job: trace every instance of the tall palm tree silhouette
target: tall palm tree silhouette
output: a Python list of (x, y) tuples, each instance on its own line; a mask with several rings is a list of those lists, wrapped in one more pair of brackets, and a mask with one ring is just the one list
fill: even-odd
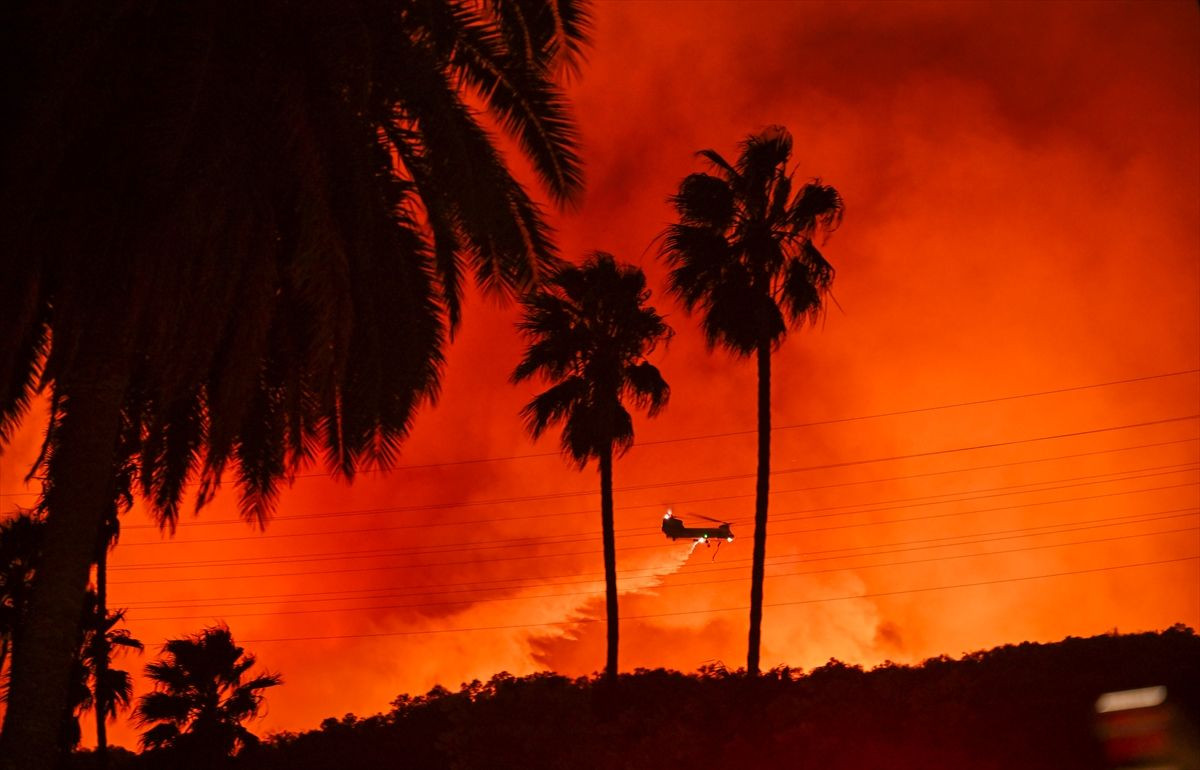
[(282, 684), (280, 674), (262, 673), (247, 679), (246, 674), (257, 663), (256, 658), (235, 644), (229, 628), (216, 625), (197, 634), (167, 641), (160, 659), (146, 666), (145, 673), (155, 684), (155, 691), (139, 698), (133, 717), (140, 726), (150, 726), (142, 735), (141, 744), (148, 749), (171, 748), (178, 750), (181, 763), (193, 763), (202, 766), (258, 743), (258, 738), (241, 723), (256, 717), (263, 701), (262, 690)]
[(643, 272), (635, 266), (617, 264), (611, 254), (595, 252), (580, 266), (566, 266), (523, 301), (525, 309), (519, 327), (531, 342), (511, 377), (516, 384), (538, 375), (554, 384), (531, 400), (522, 411), (529, 432), (537, 439), (552, 424), (563, 423), (561, 443), (564, 454), (582, 469), (589, 460), (598, 460), (601, 486), (601, 515), (606, 591), (607, 639), (606, 676), (611, 682), (617, 677), (619, 628), (615, 556), (614, 511), (612, 476), (614, 455), (620, 456), (632, 445), (634, 436), (632, 417), (623, 404), (627, 399), (654, 416), (667, 404), (670, 389), (657, 368), (645, 359), (658, 343), (667, 341), (673, 333), (653, 307), (645, 305), (650, 295)]
[(197, 506), (208, 502), (227, 470), (239, 488), (243, 514), (262, 523), (273, 507), (281, 478), (315, 458), (348, 478), (363, 462), (392, 462), (418, 407), (436, 395), (446, 338), (458, 324), (464, 275), (501, 294), (523, 293), (559, 263), (539, 208), (510, 173), (474, 107), (484, 107), (520, 146), (556, 203), (574, 201), (582, 182), (575, 129), (555, 77), (576, 61), (589, 29), (583, 0), (401, 3), (379, 0), (341, 4), (227, 1), (201, 4), (27, 4), (6, 14), (0, 32), (10, 119), (0, 123), (0, 153), (6, 172), (0, 180), (0, 250), (10, 255), (0, 287), (0, 443), (9, 438), (39, 391), (51, 401), (44, 467), (47, 534), (24, 643), (14, 651), (11, 697), (0, 742), (0, 768), (48, 766), (64, 706), (88, 576), (124, 453), (119, 437), (129, 429), (139, 492), (168, 528), (177, 521), (186, 482), (199, 480)]
[(755, 504), (755, 522), (747, 666), (752, 675), (759, 672), (763, 585), (770, 470), (770, 357), (791, 328), (818, 318), (835, 273), (814, 242), (814, 236), (830, 234), (840, 223), (844, 206), (837, 190), (816, 180), (795, 188), (792, 172), (787, 167), (793, 144), (790, 133), (775, 125), (745, 139), (733, 164), (711, 149), (698, 153), (712, 162), (712, 173), (694, 173), (684, 179), (672, 200), (680, 221), (668, 227), (662, 249), (671, 269), (669, 287), (689, 312), (699, 309), (708, 347), (720, 346), (740, 357), (756, 356), (758, 371), (758, 456)]

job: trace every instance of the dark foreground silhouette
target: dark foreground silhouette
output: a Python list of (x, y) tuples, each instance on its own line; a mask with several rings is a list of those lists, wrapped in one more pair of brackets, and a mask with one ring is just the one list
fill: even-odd
[[(1010, 645), (953, 659), (942, 656), (915, 666), (885, 664), (869, 671), (835, 661), (808, 672), (780, 668), (755, 678), (710, 667), (691, 675), (658, 669), (623, 674), (614, 688), (599, 678), (570, 679), (547, 673), (518, 678), (501, 673), (485, 684), (473, 681), (456, 692), (438, 688), (421, 697), (399, 696), (388, 714), (325, 720), (317, 730), (276, 735), (229, 763), (228, 767), (267, 770), (319, 768), (796, 768), (880, 768), (1079, 769), (1108, 767), (1097, 733), (1095, 702), (1103, 692), (1166, 684), (1174, 714), (1195, 726), (1200, 707), (1200, 636), (1180, 624), (1162, 633), (1070, 638), (1057, 643)], [(152, 768), (174, 766), (165, 756), (122, 754), (113, 767)], [(76, 768), (87, 768), (88, 755), (76, 755)]]

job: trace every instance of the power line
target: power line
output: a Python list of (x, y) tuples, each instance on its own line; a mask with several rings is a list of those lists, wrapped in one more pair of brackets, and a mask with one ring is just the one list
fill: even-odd
[[(1004, 506), (966, 511), (952, 512), (870, 522), (843, 524), (799, 530), (788, 530), (774, 533), (775, 535), (804, 534), (870, 526), (875, 526), (952, 517), (982, 513), (987, 513), (1071, 502), (1099, 499), (1146, 492), (1197, 486), (1197, 482), (1161, 486), (1156, 487), (1106, 493), (1057, 500), (1036, 502), (1010, 506)], [(892, 509), (879, 509), (870, 511), (856, 511), (852, 513), (866, 513), (877, 512)], [(819, 515), (801, 518), (821, 518)]]
[[(550, 554), (540, 554), (447, 562), (432, 562), (420, 564), (406, 564), (297, 572), (222, 576), (207, 575), (198, 577), (162, 578), (146, 581), (109, 581), (109, 585), (158, 584), (209, 580), (256, 579), (275, 577), (283, 577), (391, 571), (406, 569), (426, 569), (432, 567), (471, 565), (485, 563), (580, 556), (595, 556), (595, 550)], [(966, 515), (1074, 502), (1192, 486), (1196, 486), (1196, 481), (1188, 484), (1181, 484), (1107, 493), (1011, 506), (1002, 506), (985, 509), (935, 514), (873, 522), (863, 522), (780, 532), (776, 535), (801, 534), (832, 530), (873, 526)], [(669, 548), (668, 545), (632, 546), (623, 547), (622, 551)], [(870, 511), (856, 511), (851, 513), (874, 512)]]
[[(291, 555), (272, 555), (184, 562), (163, 562), (123, 567), (111, 567), (112, 570), (178, 569), (192, 567), (245, 566), (260, 564), (288, 563), (335, 560), (347, 557), (373, 557), (442, 554), (589, 542), (595, 539), (594, 531), (555, 534), (550, 536), (501, 539), (435, 544), (426, 547), (407, 549), (369, 549), (309, 552)], [(1158, 466), (1013, 485), (976, 489), (922, 496), (835, 506), (826, 510), (881, 505), (891, 508), (892, 504), (926, 500), (922, 505), (932, 505), (1054, 490), (1095, 484), (1114, 483), (1196, 470), (1195, 464)], [(659, 533), (659, 527), (643, 527), (623, 530), (617, 536), (621, 538), (642, 537)], [(1077, 484), (1058, 485), (1063, 482), (1101, 478), (1107, 476), (1123, 477)], [(775, 521), (790, 521), (786, 514), (780, 514)], [(1172, 469), (1156, 473), (1133, 474), (1161, 469)], [(734, 523), (747, 520), (742, 517), (730, 519)], [(932, 500), (939, 497), (954, 497), (949, 500)], [(847, 511), (839, 515), (851, 515), (856, 511)], [(1037, 489), (1020, 489), (1036, 485)], [(993, 495), (976, 493), (999, 492)]]
[[(873, 522), (860, 522), (808, 529), (776, 531), (775, 536), (898, 523), (1028, 507), (1185, 487), (1196, 486), (1197, 482), (1112, 492), (1088, 496), (956, 512), (943, 513)], [(846, 506), (833, 506), (805, 509), (777, 514), (776, 522), (797, 521), (889, 511), (904, 508), (909, 508), (985, 499), (1006, 495), (991, 494), (945, 501), (917, 502), (900, 505), (887, 505), (888, 501), (879, 501), (884, 507), (847, 511), (838, 509)], [(345, 557), (291, 557), (251, 557), (245, 560), (211, 561), (174, 563), (166, 562), (148, 565), (116, 566), (108, 568), (110, 572), (151, 570), (174, 568), (258, 566), (328, 560)], [(574, 555), (591, 554), (591, 550), (579, 552), (552, 553), (454, 562), (428, 562), (420, 564), (395, 565), (396, 569), (437, 566), (451, 566), (496, 561), (506, 561)], [(439, 555), (445, 553), (465, 553), (475, 549), (451, 549), (439, 551), (398, 551), (376, 554), (371, 558), (396, 558), (408, 556)], [(1043, 488), (1031, 491), (1038, 492), (1141, 479), (1161, 474), (1146, 474), (1127, 478)], [(331, 572), (385, 570), (388, 566), (350, 570), (316, 571), (286, 574), (327, 574)], [(530, 544), (536, 546), (591, 542), (595, 538), (588, 538)], [(669, 547), (661, 544), (646, 546), (623, 546), (622, 551)], [(621, 537), (642, 537), (646, 535), (621, 535)], [(1029, 490), (1007, 494), (1029, 494)], [(166, 579), (153, 582), (171, 582)]]
[[(207, 543), (320, 536), (465, 526), (477, 524), (501, 523), (540, 518), (594, 514), (593, 508), (581, 510), (481, 519), (420, 523), (363, 528), (349, 528), (293, 533), (263, 533), (251, 535), (182, 540), (175, 538), (164, 540), (140, 542), (120, 541), (122, 548), (149, 546), (188, 545)], [(961, 468), (810, 486), (771, 490), (772, 496), (938, 476), (984, 470), (988, 470), (1107, 454), (1200, 441), (1200, 436), (1108, 449)], [(700, 502), (710, 502), (754, 497), (753, 493), (746, 494), (713, 496), (675, 501), (672, 505), (683, 505)], [(662, 507), (662, 502), (621, 506), (622, 511)]]
[[(235, 602), (234, 606), (267, 602), (237, 602), (246, 599), (285, 599), (321, 601), (310, 597), (387, 592), (387, 597), (414, 595), (436, 595), (490, 591), (518, 590), (547, 585), (567, 585), (592, 582), (605, 576), (600, 572), (576, 572), (508, 578), (479, 579), (468, 581), (426, 584), (402, 593), (396, 587), (378, 587), (366, 589), (343, 589), (331, 591), (274, 593), (186, 599), (191, 605), (169, 605), (182, 607), (218, 605), (222, 602)], [(948, 540), (1028, 533), (1032, 536), (1156, 521), (1195, 514), (1195, 507), (1054, 523), (1024, 528), (969, 533), (953, 536), (888, 542), (802, 552), (800, 557), (854, 550), (933, 543)], [(724, 560), (721, 565), (689, 567), (690, 572), (725, 571), (744, 568), (751, 558)], [(660, 569), (656, 567), (617, 569), (617, 575), (633, 578), (653, 577)], [(130, 607), (142, 607), (161, 604), (162, 599), (122, 603)], [(768, 568), (782, 563), (788, 556), (769, 557), (765, 560)], [(1067, 528), (1041, 534), (1032, 530)], [(382, 596), (340, 597), (336, 598), (387, 598)], [(430, 588), (448, 588), (453, 590), (430, 592)], [(560, 581), (559, 578), (583, 578), (582, 580)], [(518, 581), (529, 585), (507, 585)], [(854, 556), (871, 554), (847, 554), (847, 559)], [(493, 588), (478, 588), (487, 585), (497, 586)]]
[[(964, 446), (923, 452), (781, 469), (774, 471), (771, 475), (779, 475), (817, 470), (824, 470), (908, 459), (914, 459), (1082, 436), (1186, 421), (1200, 418), (1200, 413), (1182, 416), (1029, 438)], [(550, 493), (484, 500), (381, 507), (367, 509), (274, 516), (273, 521), (287, 521), (394, 513), (440, 510), (598, 495), (598, 490)], [(733, 474), (669, 482), (658, 482), (614, 488), (614, 492), (625, 492), (753, 478), (755, 474)], [(193, 521), (188, 526), (210, 526), (232, 524), (245, 524), (245, 519), (233, 518), (208, 521)], [(157, 524), (126, 525), (123, 530), (146, 529), (161, 529)]]
[[(846, 549), (831, 549), (798, 554), (799, 558), (779, 557), (767, 564), (768, 568), (824, 561), (859, 558), (997, 542), (1016, 539), (1070, 533), (1092, 529), (1125, 526), (1196, 516), (1196, 508), (1184, 513), (1176, 513), (1131, 521), (1064, 528), (1045, 532), (1032, 532), (1028, 530), (1009, 530), (1022, 534), (985, 533), (970, 536), (978, 539), (934, 545), (912, 545), (923, 541), (911, 541), (858, 547), (881, 549), (891, 545), (901, 545), (905, 547), (861, 553), (822, 557), (817, 555)], [(189, 604), (144, 602), (139, 605), (129, 605), (130, 609), (152, 610), (220, 608), (282, 604), (305, 604), (448, 595), (454, 594), (520, 590), (561, 585), (575, 585), (598, 582), (603, 573), (594, 573), (593, 579), (485, 589), (463, 589), (448, 591), (416, 591), (370, 596), (337, 597), (325, 599), (291, 598), (285, 594), (285, 599), (225, 603), (197, 600)], [(1062, 543), (1028, 546), (998, 551), (953, 555), (884, 564), (851, 565), (814, 571), (780, 573), (770, 577), (782, 577), (890, 566), (897, 566), (969, 557), (1011, 553), (1074, 545), (1107, 542), (1163, 534), (1197, 531), (1197, 526)], [(361, 608), (351, 607), (347, 611), (409, 607), (426, 607), (494, 601), (499, 599), (478, 598), (457, 602), (408, 604)], [(743, 572), (749, 559), (739, 559), (740, 565), (706, 569), (690, 570), (687, 574), (704, 574), (736, 571)], [(667, 587), (688, 586), (745, 580), (747, 576), (737, 578), (673, 583)], [(598, 595), (596, 591), (585, 591), (520, 597), (516, 598), (544, 598), (579, 595)], [(638, 578), (665, 578), (651, 570)], [(140, 620), (181, 619), (152, 617)], [(1001, 535), (994, 537), (982, 537), (989, 534)]]
[[(518, 596), (402, 604), (375, 605), (364, 607), (326, 608), (261, 612), (203, 613), (207, 615), (218, 614), (222, 617), (274, 617), (288, 615), (318, 615), (345, 614), (395, 609), (422, 609), (512, 601), (529, 601), (550, 598), (563, 598), (579, 596), (594, 597), (605, 595), (602, 590), (592, 590)], [(909, 565), (984, 556), (999, 555), (1054, 548), (1110, 542), (1166, 534), (1175, 534), (1185, 532), (1200, 532), (1200, 527), (1186, 527), (1177, 529), (1043, 545), (975, 553), (933, 557), (907, 561), (780, 573), (767, 576), (772, 579), (800, 577), (810, 575)], [(693, 588), (697, 586), (747, 581), (749, 576), (660, 584), (655, 589)], [(139, 622), (190, 620), (195, 618), (195, 614), (179, 616), (155, 616), (140, 618)]]
[[(395, 587), (381, 587), (311, 592), (288, 591), (283, 593), (224, 596), (206, 598), (194, 597), (183, 600), (192, 604), (161, 605), (162, 599), (127, 602), (121, 603), (130, 608), (146, 608), (149, 604), (155, 608), (201, 606), (216, 606), (223, 602), (233, 602), (229, 606), (270, 603), (278, 599), (302, 601), (326, 601), (309, 597), (333, 596), (337, 599), (365, 599), (397, 597), (411, 595), (436, 595), (490, 591), (518, 590), (547, 585), (567, 585), (592, 582), (605, 576), (603, 572), (573, 572), (508, 578), (480, 579), (462, 582), (424, 584), (418, 588), (401, 593)], [(948, 540), (1026, 533), (1032, 536), (1155, 521), (1196, 514), (1195, 507), (1054, 523), (1031, 527), (970, 533), (959, 535), (808, 551), (798, 555), (807, 556), (853, 550), (931, 543)], [(750, 558), (724, 560), (721, 566), (701, 566), (690, 568), (690, 572), (726, 571), (743, 568)], [(637, 578), (652, 577), (660, 570), (655, 567), (617, 569), (618, 576)], [(768, 568), (783, 562), (787, 556), (768, 557), (765, 561)], [(386, 592), (386, 596), (334, 596), (344, 594), (362, 594)], [(1033, 532), (1034, 529), (1070, 528), (1046, 532)], [(585, 578), (581, 580), (551, 582), (561, 578)], [(429, 592), (429, 588), (449, 588), (454, 590)], [(874, 554), (847, 554), (846, 558)], [(472, 587), (482, 585), (496, 585), (492, 588)], [(502, 585), (516, 582), (529, 585)], [(239, 601), (248, 599), (269, 601)], [(946, 543), (953, 546), (961, 543)]]
[[(775, 608), (838, 601), (854, 600), (957, 589), (1026, 581), (1057, 578), (1198, 560), (1200, 556), (1191, 556), (1169, 559), (1123, 564), (1094, 568), (937, 586), (922, 587), (892, 591), (857, 594), (780, 602), (764, 603), (764, 608)], [(540, 623), (441, 629), (427, 629), (412, 631), (296, 637), (286, 637), (255, 639), (243, 639), (242, 643), (261, 643), (299, 641), (339, 640), (343, 639), (431, 635), (435, 634), (566, 626), (589, 623), (605, 622), (603, 618), (583, 618), (574, 620)], [(741, 606), (637, 615), (623, 617), (623, 621), (740, 611), (750, 609), (746, 606)]]
[[(1067, 393), (1176, 377), (1200, 373), (1200, 368), (1182, 370), (1107, 381), (989, 398), (888, 411), (871, 414), (772, 426), (773, 432), (907, 415)], [(559, 456), (562, 452), (544, 452), (514, 455), (490, 457), (407, 465), (398, 464), (365, 469), (359, 473), (386, 472), (400, 470), (420, 470), (476, 464)], [(642, 447), (754, 434), (756, 430), (726, 432), (703, 434), (639, 442), (635, 447)], [(294, 478), (311, 478), (330, 477), (327, 473), (296, 474)], [(37, 495), (35, 492), (0, 493), (0, 497)]]

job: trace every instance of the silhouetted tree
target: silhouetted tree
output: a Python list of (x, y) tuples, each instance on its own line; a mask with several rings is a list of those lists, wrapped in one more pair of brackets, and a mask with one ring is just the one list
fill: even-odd
[(747, 669), (758, 674), (770, 464), (770, 357), (790, 328), (818, 318), (835, 272), (813, 242), (815, 236), (832, 232), (841, 222), (843, 203), (836, 189), (814, 180), (794, 190), (793, 173), (786, 167), (793, 147), (791, 135), (783, 127), (771, 127), (742, 141), (739, 156), (733, 164), (711, 149), (699, 153), (712, 163), (712, 173), (694, 173), (685, 178), (671, 200), (679, 215), (679, 222), (668, 227), (662, 249), (671, 267), (670, 288), (689, 312), (699, 309), (708, 347), (720, 346), (740, 357), (756, 356), (758, 368), (758, 453), (751, 597)]
[(85, 624), (85, 635), (81, 653), (82, 666), (90, 686), (88, 700), (80, 706), (82, 711), (93, 710), (96, 718), (97, 735), (96, 764), (100, 769), (108, 766), (107, 737), (107, 723), (115, 720), (118, 712), (129, 708), (133, 690), (131, 676), (127, 671), (111, 668), (111, 660), (116, 652), (143, 649), (141, 641), (133, 637), (128, 629), (116, 627), (124, 621), (124, 610), (107, 612), (97, 592), (95, 610)]
[[(10, 436), (38, 391), (51, 396), (43, 478), (48, 530), (24, 644), (15, 649), (10, 703), (0, 744), (0, 767), (46, 767), (65, 703), (88, 575), (122, 462), (135, 461), (140, 492), (166, 527), (176, 523), (186, 481), (199, 477), (197, 507), (209, 500), (231, 464), (246, 517), (263, 522), (287, 473), (320, 455), (335, 472), (349, 476), (363, 461), (391, 462), (419, 406), (436, 393), (445, 339), (458, 322), (463, 274), (500, 293), (525, 291), (558, 263), (538, 207), (514, 179), (471, 105), (483, 106), (520, 145), (556, 202), (572, 201), (582, 185), (575, 132), (554, 75), (576, 61), (589, 29), (583, 0), (309, 3), (260, 2), (76, 4), (52, 1), (7, 4), (0, 20), (7, 117), (0, 125), (3, 278), (0, 293), (0, 443)], [(128, 455), (120, 436), (137, 438)]]
[[(132, 691), (132, 682), (127, 672), (107, 670), (115, 647), (142, 650), (141, 643), (130, 636), (127, 630), (114, 628), (124, 617), (124, 612), (109, 613), (107, 603), (107, 554), (116, 547), (120, 533), (120, 516), (132, 507), (137, 468), (136, 462), (138, 437), (131, 432), (137, 427), (124, 418), (118, 441), (118, 464), (113, 478), (111, 499), (107, 504), (100, 524), (101, 534), (93, 561), (96, 568), (95, 591), (89, 593), (84, 612), (82, 648), (72, 681), (72, 713), (90, 710), (95, 713), (97, 738), (96, 765), (101, 770), (108, 767), (107, 722), (115, 718), (117, 706), (127, 707)], [(40, 456), (34, 463), (35, 471), (49, 467), (51, 453), (56, 450), (56, 441), (50, 440), (43, 443)], [(36, 510), (42, 520), (47, 514), (46, 499), (43, 495)], [(72, 725), (73, 734), (79, 735), (78, 725)], [(70, 744), (72, 748), (78, 741), (77, 736)], [(88, 692), (81, 695), (81, 687)]]
[(146, 666), (145, 673), (155, 684), (155, 692), (140, 697), (133, 717), (140, 726), (151, 726), (141, 736), (142, 747), (150, 749), (173, 748), (182, 762), (202, 765), (233, 754), (260, 741), (242, 723), (257, 716), (263, 701), (262, 691), (283, 683), (280, 674), (262, 673), (245, 680), (245, 676), (257, 660), (234, 643), (230, 630), (222, 625), (183, 638), (168, 640), (160, 660)]
[(8, 663), (11, 650), (26, 607), (42, 542), (44, 524), (36, 511), (20, 511), (16, 515), (0, 523), (0, 700), (6, 700), (8, 685)]
[(528, 430), (536, 439), (552, 424), (563, 423), (561, 442), (564, 454), (581, 468), (591, 459), (598, 460), (601, 486), (601, 515), (606, 587), (607, 640), (606, 674), (612, 681), (617, 677), (619, 628), (616, 580), (612, 469), (613, 459), (631, 447), (634, 435), (632, 418), (623, 403), (627, 398), (653, 416), (667, 404), (670, 389), (657, 368), (645, 359), (658, 343), (670, 338), (671, 330), (653, 308), (645, 305), (650, 295), (643, 272), (635, 266), (617, 264), (611, 255), (596, 251), (581, 267), (567, 266), (523, 300), (525, 311), (519, 327), (531, 342), (511, 378), (516, 384), (539, 374), (554, 385), (530, 401), (523, 411)]

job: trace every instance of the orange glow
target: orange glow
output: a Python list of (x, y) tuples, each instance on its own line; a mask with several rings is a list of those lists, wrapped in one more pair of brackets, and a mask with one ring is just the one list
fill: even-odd
[[(622, 668), (745, 664), (755, 465), (755, 366), (705, 349), (696, 324), (667, 297), (654, 239), (673, 216), (666, 199), (686, 174), (704, 168), (693, 152), (710, 147), (729, 157), (743, 136), (768, 124), (785, 124), (796, 138), (797, 179), (819, 175), (847, 200), (845, 223), (823, 250), (838, 270), (832, 310), (818, 327), (793, 333), (773, 360), (773, 472), (762, 660), (808, 668), (834, 657), (855, 663), (906, 662), (1027, 640), (1200, 624), (1200, 419), (1200, 44), (1195, 4), (623, 3), (599, 3), (591, 60), (571, 92), (584, 136), (588, 186), (582, 206), (556, 220), (565, 257), (600, 248), (643, 266), (677, 336), (653, 358), (672, 387), (672, 403), (657, 420), (636, 416), (637, 444), (615, 467)], [(523, 344), (513, 328), (518, 311), (472, 295), (452, 348), (438, 405), (420, 415), (398, 470), (362, 473), (352, 486), (327, 480), (315, 467), (282, 496), (276, 518), (262, 535), (238, 521), (229, 489), (172, 539), (158, 533), (139, 508), (128, 516), (110, 564), (110, 607), (128, 607), (129, 629), (149, 647), (145, 656), (119, 658), (118, 667), (140, 670), (163, 641), (224, 619), (238, 642), (284, 678), (256, 732), (313, 728), (324, 717), (381, 712), (398, 693), (545, 668), (577, 676), (604, 666), (604, 608), (597, 472), (575, 472), (557, 456), (557, 433), (531, 444), (518, 411), (537, 389), (507, 384)], [(4, 510), (36, 499), (22, 482), (43, 430), (35, 414), (2, 455)], [(662, 510), (731, 522), (739, 537), (716, 550), (662, 537)], [(133, 748), (137, 731), (120, 720), (110, 740)]]

